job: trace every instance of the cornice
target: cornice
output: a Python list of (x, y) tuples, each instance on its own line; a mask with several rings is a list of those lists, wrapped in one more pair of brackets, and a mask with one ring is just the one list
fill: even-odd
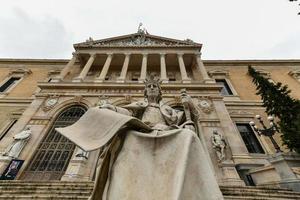
[[(66, 82), (50, 83), (42, 82), (38, 82), (38, 86), (42, 89), (65, 89), (63, 88), (70, 89), (129, 89), (127, 88), (134, 89), (138, 89), (143, 90), (145, 86), (144, 85), (143, 83), (92, 83), (85, 82), (87, 83)], [(162, 89), (179, 89), (179, 90), (184, 88), (192, 90), (207, 90), (218, 91), (222, 89), (222, 86), (214, 84), (192, 83), (194, 84), (173, 83), (174, 84), (167, 83), (169, 84), (163, 84), (161, 85)]]

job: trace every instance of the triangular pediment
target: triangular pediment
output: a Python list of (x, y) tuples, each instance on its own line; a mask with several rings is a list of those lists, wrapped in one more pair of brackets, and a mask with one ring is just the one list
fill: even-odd
[(184, 40), (180, 40), (156, 36), (144, 33), (136, 33), (134, 34), (127, 35), (98, 40), (94, 40), (91, 38), (87, 40), (88, 41), (82, 43), (74, 44), (75, 49), (78, 48), (91, 48), (96, 47), (94, 48), (109, 47), (144, 47), (142, 48), (149, 47), (192, 47), (201, 48), (202, 44), (196, 43), (189, 39)]

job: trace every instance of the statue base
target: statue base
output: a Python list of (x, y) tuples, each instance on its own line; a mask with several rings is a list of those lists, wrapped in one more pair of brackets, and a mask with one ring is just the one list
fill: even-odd
[(220, 185), (227, 186), (245, 186), (245, 184), (243, 180), (241, 180), (240, 176), (239, 176), (235, 167), (235, 164), (231, 161), (227, 160), (220, 163), (219, 162), (219, 167), (221, 168), (223, 176), (223, 178), (218, 181)]

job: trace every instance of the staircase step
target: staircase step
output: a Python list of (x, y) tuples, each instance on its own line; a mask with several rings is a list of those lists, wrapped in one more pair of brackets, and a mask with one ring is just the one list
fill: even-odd
[[(88, 200), (88, 198), (91, 194), (94, 186), (94, 182), (90, 181), (82, 182), (51, 181), (43, 182), (36, 181), (32, 182), (28, 181), (0, 181), (0, 200), (10, 200), (14, 199), (18, 200), (22, 199), (27, 200), (27, 199), (46, 200), (66, 200), (70, 199), (79, 200)], [(300, 192), (293, 192), (293, 190), (276, 187), (260, 187), (248, 186), (244, 187), (240, 186), (221, 186), (220, 188), (224, 196), (225, 200), (285, 200), (300, 199)]]
[(224, 199), (227, 200), (290, 200), (286, 198), (281, 198), (265, 197), (251, 197), (235, 196), (224, 196)]
[(89, 196), (81, 196), (73, 195), (75, 196), (69, 195), (17, 195), (11, 196), (5, 195), (1, 195), (0, 198), (2, 200), (21, 200), (33, 199), (38, 200), (67, 200), (71, 199), (78, 200), (88, 200)]

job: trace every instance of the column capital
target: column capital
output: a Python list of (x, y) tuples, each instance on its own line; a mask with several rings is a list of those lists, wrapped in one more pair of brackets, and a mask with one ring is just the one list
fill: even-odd
[(114, 53), (107, 53), (108, 58), (109, 57), (113, 57)]
[(123, 54), (127, 57), (131, 56), (131, 53), (125, 53)]
[(160, 53), (161, 58), (162, 57), (165, 57), (166, 55), (166, 53)]
[(180, 52), (178, 53), (177, 54), (178, 57), (181, 57), (185, 54)]
[(196, 56), (200, 58), (201, 58), (202, 53), (200, 52), (196, 52), (195, 55)]
[(96, 53), (92, 53), (91, 55), (90, 53), (90, 57), (95, 58), (96, 58), (97, 54)]

